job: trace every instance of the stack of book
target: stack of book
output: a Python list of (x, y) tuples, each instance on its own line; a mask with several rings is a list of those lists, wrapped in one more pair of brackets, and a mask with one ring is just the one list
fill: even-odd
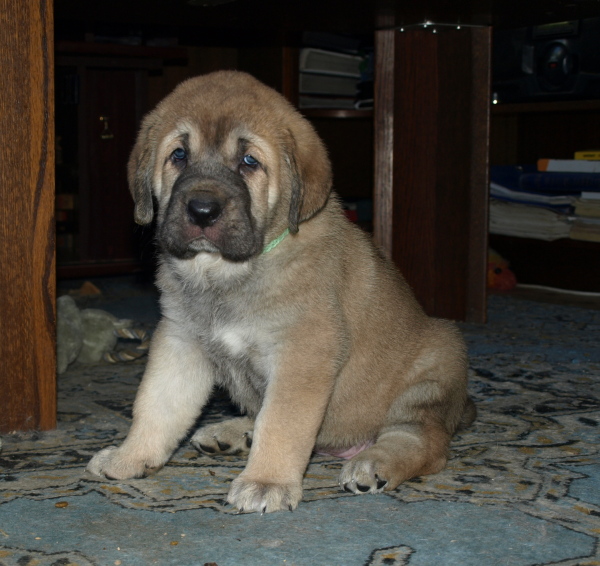
[(491, 168), (490, 181), (491, 194), (490, 217), (490, 233), (539, 239), (549, 241), (565, 238), (600, 242), (600, 153), (587, 152), (586, 156), (594, 156), (596, 160), (576, 158), (572, 160), (552, 159), (540, 159), (536, 165), (506, 166), (495, 166)]
[(582, 192), (581, 197), (575, 202), (575, 214), (570, 234), (570, 238), (578, 240), (585, 240), (589, 241), (600, 242), (600, 191), (593, 192), (591, 191)]
[(338, 50), (323, 48), (323, 45), (336, 45), (336, 43), (323, 43), (321, 38), (317, 38), (316, 47), (306, 47), (300, 50), (299, 66), (300, 70), (299, 83), (299, 108), (323, 108), (352, 109), (356, 107), (359, 84), (364, 73), (366, 65), (366, 58), (358, 54), (358, 42), (350, 44), (346, 42), (338, 44)]

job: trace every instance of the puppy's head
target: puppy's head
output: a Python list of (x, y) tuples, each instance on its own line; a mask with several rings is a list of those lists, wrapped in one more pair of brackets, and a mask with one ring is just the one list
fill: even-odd
[(191, 258), (202, 252), (218, 253), (230, 261), (243, 261), (260, 253), (266, 241), (279, 235), (286, 227), (296, 233), (301, 223), (311, 218), (326, 204), (331, 188), (331, 168), (324, 146), (312, 127), (281, 95), (244, 73), (223, 71), (188, 80), (181, 84), (144, 119), (128, 165), (129, 186), (135, 201), (135, 220), (140, 224), (150, 224), (154, 215), (153, 197), (157, 204), (158, 242), (165, 251), (182, 259)]

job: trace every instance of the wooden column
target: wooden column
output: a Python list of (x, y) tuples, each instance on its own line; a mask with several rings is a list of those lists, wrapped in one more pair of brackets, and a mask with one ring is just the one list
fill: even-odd
[(443, 29), (435, 34), (431, 29), (385, 30), (376, 32), (375, 137), (376, 141), (375, 186), (375, 240), (402, 270), (424, 308), (431, 315), (462, 320), (484, 321), (486, 309), (487, 216), (491, 30), (487, 28)]
[(53, 22), (51, 0), (0, 0), (2, 31), (0, 35), (0, 180), (0, 361), (0, 432), (54, 428), (56, 421), (55, 321), (54, 160)]

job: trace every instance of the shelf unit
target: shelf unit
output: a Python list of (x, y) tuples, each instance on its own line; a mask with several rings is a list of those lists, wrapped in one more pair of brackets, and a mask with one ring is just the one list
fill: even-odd
[[(600, 147), (600, 100), (563, 100), (553, 101), (513, 103), (493, 105), (491, 111), (490, 163), (494, 165), (535, 163), (538, 158), (572, 159), (575, 151)], [(510, 262), (519, 282), (576, 290), (600, 292), (600, 243), (564, 239), (551, 242), (498, 235), (490, 235), (490, 245)]]
[[(373, 112), (369, 110), (325, 109), (301, 109), (300, 111), (309, 119), (327, 146), (333, 169), (333, 188), (342, 199), (354, 200), (367, 199), (373, 201), (373, 179), (374, 175), (373, 164), (374, 143), (373, 120)], [(368, 231), (372, 231), (372, 220), (361, 225)]]
[(373, 111), (371, 110), (336, 109), (301, 109), (301, 111), (308, 119), (317, 118), (328, 118), (351, 119), (373, 119)]

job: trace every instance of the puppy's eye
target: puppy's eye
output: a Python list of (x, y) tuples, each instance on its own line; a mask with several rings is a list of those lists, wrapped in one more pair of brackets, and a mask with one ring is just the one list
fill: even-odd
[(260, 165), (259, 161), (255, 159), (252, 155), (248, 155), (244, 156), (242, 161), (243, 165), (247, 166), (251, 168), (255, 168), (259, 166)]
[(187, 158), (187, 152), (182, 148), (177, 148), (172, 152), (171, 157), (172, 161), (175, 163), (180, 163), (186, 160)]

